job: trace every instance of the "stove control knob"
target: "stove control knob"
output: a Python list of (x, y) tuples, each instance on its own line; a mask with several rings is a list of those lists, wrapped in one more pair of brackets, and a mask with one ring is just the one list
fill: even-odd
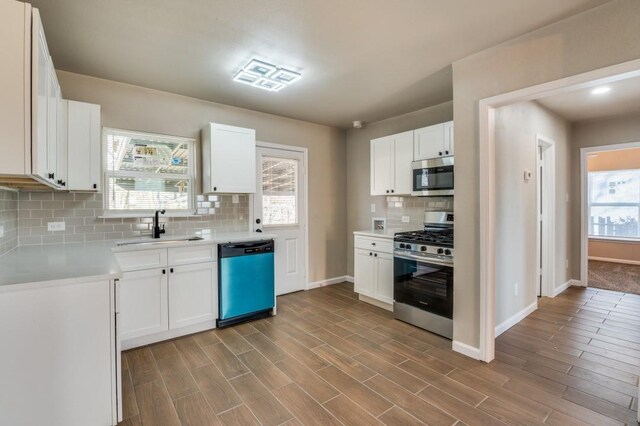
[(451, 250), (447, 249), (444, 251), (445, 256), (446, 255), (451, 255)]
[(404, 243), (400, 243), (399, 246), (399, 248), (403, 249), (404, 247), (405, 249), (405, 244)]
[(407, 250), (411, 250), (412, 248), (410, 244), (406, 244), (405, 247)]
[(427, 251), (427, 247), (425, 246), (421, 246), (420, 250), (423, 252)]
[(441, 248), (440, 247), (437, 251), (438, 254), (443, 254), (444, 252), (445, 251)]

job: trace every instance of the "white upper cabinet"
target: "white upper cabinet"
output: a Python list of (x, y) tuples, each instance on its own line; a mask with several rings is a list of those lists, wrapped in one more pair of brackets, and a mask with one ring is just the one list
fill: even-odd
[(31, 52), (32, 62), (31, 66), (32, 90), (31, 109), (32, 127), (31, 132), (32, 154), (32, 173), (45, 181), (52, 181), (51, 175), (54, 171), (49, 163), (48, 140), (49, 136), (48, 115), (48, 110), (50, 91), (50, 58), (43, 29), (38, 10), (34, 8), (32, 24), (32, 48)]
[[(2, 154), (0, 158), (0, 174), (16, 176), (31, 174), (31, 100), (31, 72), (30, 68), (31, 60), (30, 56), (31, 48), (31, 36), (30, 32), (32, 7), (28, 4), (15, 1), (1, 1), (0, 6), (0, 56), (2, 60), (0, 68), (0, 127), (2, 131)], [(38, 88), (34, 83), (34, 92)]]
[(101, 163), (100, 116), (101, 110), (100, 105), (71, 101), (63, 101), (66, 105), (66, 128), (68, 151), (68, 168), (67, 189), (77, 191), (100, 191), (101, 173)]
[(401, 133), (371, 140), (371, 195), (386, 195), (390, 194), (399, 195), (406, 195), (411, 193), (411, 163), (413, 156), (413, 131), (409, 131)]
[(425, 127), (414, 131), (414, 160), (421, 160), (446, 156), (450, 156), (454, 154), (453, 147), (453, 121), (442, 123)]
[(203, 130), (202, 140), (203, 160), (203, 193), (256, 193), (256, 147), (255, 130), (213, 123), (209, 123)]

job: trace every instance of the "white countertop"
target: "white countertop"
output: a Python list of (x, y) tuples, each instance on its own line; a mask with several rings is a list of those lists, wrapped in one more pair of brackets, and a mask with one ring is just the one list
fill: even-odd
[(392, 239), (397, 232), (402, 232), (402, 229), (394, 228), (396, 229), (374, 230), (368, 230), (356, 231), (352, 233), (355, 235), (359, 235), (364, 236), (381, 238)]
[[(134, 244), (122, 246), (117, 246), (115, 241), (57, 244), (37, 246), (21, 246), (0, 257), (0, 291), (12, 290), (25, 285), (29, 287), (47, 285), (62, 285), (80, 281), (90, 281), (109, 280), (123, 277), (120, 267), (113, 253), (117, 252), (176, 247), (271, 239), (277, 238), (274, 234), (250, 232), (230, 232), (220, 233), (213, 232), (200, 235), (204, 240), (192, 241), (180, 241), (164, 242), (160, 244)], [(163, 242), (180, 236), (167, 236), (157, 241)]]

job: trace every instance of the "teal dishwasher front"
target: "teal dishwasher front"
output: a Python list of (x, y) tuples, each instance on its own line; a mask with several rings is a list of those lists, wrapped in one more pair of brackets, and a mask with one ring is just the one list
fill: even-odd
[(261, 241), (223, 244), (219, 245), (219, 315), (218, 326), (221, 327), (270, 315), (275, 304), (274, 255), (274, 240)]

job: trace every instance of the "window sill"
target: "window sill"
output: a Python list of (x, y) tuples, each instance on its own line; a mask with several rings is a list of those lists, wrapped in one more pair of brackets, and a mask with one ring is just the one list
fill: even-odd
[(617, 243), (630, 244), (640, 244), (640, 238), (630, 238), (618, 237), (596, 236), (588, 236), (588, 241), (597, 241)]
[[(153, 217), (156, 211), (147, 211), (149, 212), (115, 213), (108, 213), (98, 216), (99, 219), (105, 219), (128, 218), (146, 218)], [(207, 216), (203, 215), (196, 214), (192, 211), (184, 212), (172, 212), (168, 211), (159, 217), (192, 217)]]

